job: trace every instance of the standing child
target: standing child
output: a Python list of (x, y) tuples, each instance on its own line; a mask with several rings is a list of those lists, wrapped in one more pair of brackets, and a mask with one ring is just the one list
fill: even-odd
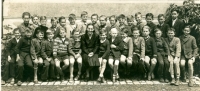
[(41, 56), (43, 59), (43, 63), (44, 63), (42, 72), (43, 74), (41, 76), (42, 79), (48, 79), (49, 77), (49, 81), (51, 81), (55, 79), (55, 72), (54, 74), (55, 68), (54, 70), (55, 66), (55, 63), (53, 59), (53, 44), (54, 40), (53, 42), (54, 33), (53, 31), (49, 29), (49, 31), (48, 29), (46, 33), (47, 35), (47, 40), (43, 41), (42, 40), (41, 49)]
[(66, 36), (70, 37), (71, 39), (72, 35), (72, 32), (75, 31), (78, 25), (76, 23), (76, 15), (74, 14), (70, 14), (68, 19), (69, 23), (69, 25), (68, 23), (66, 27), (68, 32), (67, 32)]
[(34, 15), (30, 18), (32, 18), (33, 27), (34, 31), (39, 25), (39, 16), (38, 15)]
[(158, 72), (157, 70), (159, 79), (160, 82), (164, 82), (168, 83), (169, 82), (168, 78), (169, 80), (168, 74), (169, 76), (169, 66), (168, 55), (170, 55), (169, 49), (168, 46), (163, 37), (160, 36), (162, 36), (162, 32), (161, 29), (156, 28), (155, 31), (155, 40), (157, 49), (157, 53), (158, 67)]
[(58, 37), (59, 34), (58, 21), (57, 17), (53, 17), (52, 19), (51, 17), (51, 27), (49, 28), (52, 32), (53, 30), (54, 36), (54, 38)]
[[(25, 34), (25, 36), (21, 38), (20, 39), (17, 45), (16, 44), (16, 49), (15, 49), (17, 56), (16, 60), (18, 65), (17, 70), (16, 79), (18, 80), (17, 85), (20, 86), (21, 86), (23, 77), (24, 74), (27, 74), (28, 79), (29, 78), (33, 78), (33, 65), (30, 53), (31, 41), (32, 37), (31, 39), (33, 33), (32, 32), (31, 28), (27, 28), (29, 29), (26, 29)], [(24, 70), (28, 70), (28, 73), (25, 73), (24, 72)]]
[[(66, 30), (64, 28), (60, 28), (59, 33), (59, 37), (58, 37), (54, 39), (53, 50), (53, 57), (55, 62), (56, 68), (57, 71), (60, 77), (61, 82), (64, 81), (64, 75), (62, 71), (62, 70), (65, 71), (68, 67), (70, 62), (69, 59), (68, 54), (71, 53), (72, 50), (71, 49), (72, 46), (70, 41), (69, 40), (65, 35), (66, 35)], [(62, 63), (63, 61), (64, 65), (63, 64), (62, 69), (61, 71), (60, 63)], [(71, 75), (70, 78), (72, 78)]]
[(145, 72), (144, 66), (145, 50), (145, 42), (143, 37), (140, 37), (140, 30), (137, 29), (133, 27), (131, 28), (133, 32), (132, 43), (133, 41), (133, 53), (132, 64), (134, 73), (134, 77), (138, 77), (136, 76), (140, 77), (138, 79), (139, 81)]
[[(62, 17), (59, 17), (59, 23), (58, 30), (61, 31), (59, 30), (64, 29), (66, 33), (65, 35), (66, 35), (68, 31), (67, 32), (66, 23), (66, 18), (64, 16), (60, 16)], [(70, 36), (65, 36), (68, 38), (70, 38)], [(60, 34), (59, 33), (57, 37), (59, 37)]]
[[(188, 70), (189, 80), (188, 86), (192, 87), (194, 83), (192, 79), (193, 75), (193, 70), (194, 72), (193, 65), (194, 61), (195, 63), (195, 57), (197, 56), (198, 48), (196, 43), (196, 39), (192, 36), (190, 34), (190, 26), (186, 26), (183, 31), (184, 35), (180, 36), (181, 46), (182, 49), (181, 54), (181, 63), (180, 61), (181, 69), (181, 75), (184, 82), (186, 82), (185, 69), (187, 66)], [(185, 66), (186, 64), (186, 67)]]
[(135, 15), (135, 20), (136, 18), (137, 24), (136, 25), (139, 30), (140, 30), (140, 34), (142, 34), (142, 29), (145, 24), (142, 22), (142, 14), (139, 12), (138, 11)]
[(2, 77), (2, 80), (5, 81), (9, 80), (9, 79), (11, 80), (10, 84), (13, 85), (14, 85), (15, 77), (15, 70), (16, 72), (15, 68), (16, 64), (16, 60), (17, 54), (16, 56), (15, 48), (17, 44), (18, 43), (20, 38), (21, 38), (21, 35), (19, 31), (19, 28), (15, 28), (13, 31), (13, 33), (15, 37), (9, 41), (7, 47), (6, 47), (8, 54), (8, 59), (5, 64), (4, 73)]
[(82, 35), (86, 33), (87, 26), (88, 22), (87, 23), (88, 12), (84, 11), (81, 13), (81, 20), (78, 24), (77, 29), (80, 33)]
[(99, 52), (99, 56), (98, 54), (100, 64), (99, 71), (100, 72), (98, 80), (99, 81), (103, 83), (105, 82), (104, 75), (103, 75), (106, 68), (106, 65), (110, 50), (110, 46), (109, 42), (106, 38), (107, 36), (107, 32), (104, 31), (106, 30), (102, 30), (100, 33), (100, 39)]
[[(124, 51), (123, 49), (120, 59), (120, 62), (125, 70), (124, 73), (125, 71), (125, 75), (129, 75), (130, 73), (130, 68), (132, 65), (132, 60), (133, 46), (132, 38), (130, 37), (128, 37), (128, 33), (129, 33), (127, 28), (123, 28), (125, 29), (122, 29), (121, 35), (123, 42), (123, 47)], [(127, 62), (127, 67), (126, 65)]]
[(132, 15), (128, 15), (127, 18), (127, 23), (129, 27), (136, 27), (136, 25), (134, 23), (134, 16)]
[(148, 26), (150, 27), (151, 31), (149, 35), (152, 37), (156, 36), (153, 34), (155, 34), (155, 30), (157, 26), (152, 22), (154, 17), (155, 16), (151, 13), (147, 13), (146, 15), (146, 19), (147, 25)]
[(123, 49), (123, 43), (122, 39), (118, 36), (118, 30), (116, 28), (112, 28), (111, 31), (111, 36), (109, 40), (110, 44), (110, 49), (111, 47), (110, 51), (111, 49), (108, 62), (110, 67), (113, 71), (113, 77), (112, 79), (114, 83), (116, 79), (119, 79), (118, 69), (120, 57), (121, 56), (121, 52)]
[[(46, 16), (41, 16), (40, 19), (40, 24), (42, 24), (38, 26), (35, 30), (38, 30), (39, 29), (43, 31), (44, 33), (44, 37), (46, 40), (47, 36), (46, 38), (46, 32), (48, 28), (49, 27), (46, 27), (47, 20)], [(37, 36), (36, 37), (36, 32), (34, 32), (33, 37), (36, 38)]]
[(153, 74), (155, 66), (157, 62), (156, 57), (157, 59), (157, 51), (156, 44), (154, 38), (150, 37), (150, 35), (149, 35), (151, 31), (150, 27), (148, 26), (144, 26), (143, 29), (143, 35), (145, 42), (145, 60), (144, 60), (146, 68), (147, 68), (148, 75), (146, 76), (148, 76), (148, 80), (154, 79), (154, 72)]
[[(181, 52), (181, 46), (180, 39), (176, 37), (174, 37), (175, 35), (175, 30), (173, 28), (169, 28), (171, 29), (168, 29), (167, 33), (168, 37), (166, 38), (165, 39), (166, 42), (170, 51), (170, 55), (168, 55), (168, 59), (170, 63), (170, 67), (169, 69), (172, 80), (170, 84), (173, 85), (179, 86), (177, 85), (179, 85), (180, 69), (179, 65)], [(176, 80), (175, 78), (176, 76)]]
[(91, 16), (91, 20), (94, 27), (95, 33), (99, 35), (99, 26), (97, 22), (99, 17), (98, 16), (97, 14), (92, 14)]
[[(126, 22), (126, 16), (124, 14), (120, 14), (118, 17), (118, 20), (120, 25), (119, 26), (121, 32), (123, 28), (126, 28), (128, 32), (128, 35), (129, 37), (132, 36), (131, 27), (130, 27), (125, 24)], [(120, 35), (120, 32), (119, 33)]]
[(167, 36), (167, 29), (169, 29), (169, 25), (165, 23), (165, 18), (164, 14), (159, 14), (158, 17), (158, 21), (159, 25), (158, 23), (157, 28), (159, 28), (162, 32), (162, 37), (166, 38)]
[(70, 81), (73, 81), (73, 74), (74, 66), (74, 62), (77, 61), (78, 65), (78, 71), (77, 75), (74, 79), (75, 81), (79, 80), (81, 74), (82, 68), (82, 61), (81, 52), (82, 54), (81, 45), (81, 39), (80, 32), (78, 31), (72, 31), (72, 41), (71, 39), (72, 46), (72, 50), (70, 54), (70, 58), (69, 56), (70, 60), (70, 78), (71, 76)]
[(113, 15), (109, 17), (109, 21), (111, 26), (109, 30), (109, 33), (112, 28), (116, 28), (120, 34), (120, 29), (118, 25), (117, 24), (117, 17), (114, 15)]

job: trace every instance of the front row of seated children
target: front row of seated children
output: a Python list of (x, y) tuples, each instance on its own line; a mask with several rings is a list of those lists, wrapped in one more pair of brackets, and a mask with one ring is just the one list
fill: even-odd
[[(80, 79), (82, 73), (85, 69), (85, 79), (89, 81), (90, 73), (91, 69), (98, 65), (99, 69), (99, 78), (96, 80), (100, 82), (105, 82), (104, 76), (104, 72), (106, 68), (107, 62), (111, 70), (112, 76), (112, 81), (114, 82), (120, 78), (118, 72), (119, 64), (121, 64), (125, 75), (129, 75), (130, 73), (139, 80), (144, 79), (151, 80), (155, 78), (155, 68), (157, 64), (159, 69), (156, 69), (160, 82), (164, 82), (168, 83), (171, 79), (171, 84), (178, 86), (179, 84), (179, 80), (185, 81), (186, 77), (185, 72), (185, 65), (188, 69), (189, 79), (189, 86), (193, 86), (192, 78), (194, 69), (193, 68), (193, 64), (198, 53), (198, 49), (195, 38), (189, 34), (191, 29), (187, 26), (186, 26), (183, 31), (184, 34), (180, 38), (174, 37), (176, 31), (172, 28), (168, 29), (167, 34), (168, 38), (162, 38), (162, 31), (158, 28), (154, 30), (155, 37), (150, 37), (151, 28), (147, 26), (143, 27), (142, 31), (138, 30), (137, 28), (132, 28), (132, 36), (127, 36), (130, 35), (128, 29), (123, 28), (119, 34), (117, 28), (112, 28), (108, 35), (106, 29), (102, 28), (98, 36), (94, 31), (94, 27), (92, 24), (88, 24), (86, 30), (86, 34), (80, 36), (80, 33), (77, 31), (73, 31), (72, 39), (70, 39), (65, 36), (66, 32), (65, 28), (61, 28), (59, 32), (59, 37), (54, 39), (54, 32), (50, 30), (46, 30), (47, 38), (45, 41), (44, 37), (45, 32), (38, 28), (35, 30), (36, 38), (32, 39), (32, 31), (28, 28), (25, 33), (25, 36), (21, 38), (20, 37), (19, 29), (14, 29), (15, 38), (10, 41), (7, 47), (8, 51), (8, 60), (6, 68), (5, 73), (2, 78), (5, 81), (10, 78), (13, 85), (16, 80), (19, 87), (22, 83), (22, 80), (26, 77), (26, 79), (34, 79), (34, 82), (37, 83), (39, 79), (43, 81), (59, 79), (63, 82), (66, 72), (66, 70), (69, 66), (69, 83)], [(73, 74), (74, 72), (74, 64), (76, 61), (78, 64), (78, 71), (75, 77)], [(16, 71), (13, 65), (16, 64), (18, 69)]]

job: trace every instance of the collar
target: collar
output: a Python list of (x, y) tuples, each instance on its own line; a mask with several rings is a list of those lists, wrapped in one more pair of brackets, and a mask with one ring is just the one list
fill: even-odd
[(106, 37), (104, 40), (100, 40), (100, 43), (104, 43), (106, 41)]
[(149, 35), (146, 37), (143, 38), (147, 41), (150, 37)]
[(172, 18), (172, 21), (175, 21), (177, 20), (177, 18), (174, 20)]

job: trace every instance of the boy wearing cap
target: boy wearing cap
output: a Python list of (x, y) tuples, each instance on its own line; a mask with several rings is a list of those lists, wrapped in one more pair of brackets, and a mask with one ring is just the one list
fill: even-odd
[(84, 10), (81, 14), (81, 20), (78, 24), (77, 29), (77, 31), (79, 31), (81, 35), (85, 34), (86, 30), (86, 27), (88, 23), (87, 22), (88, 13), (85, 11)]
[(29, 29), (26, 29), (25, 34), (25, 36), (21, 38), (20, 39), (15, 49), (17, 56), (16, 60), (18, 65), (17, 65), (18, 67), (16, 77), (18, 81), (17, 84), (19, 86), (21, 86), (22, 82), (21, 82), (23, 78), (24, 70), (25, 69), (29, 71), (30, 72), (25, 73), (27, 74), (27, 77), (32, 78), (33, 78), (33, 65), (30, 53), (31, 41), (32, 32), (31, 28), (27, 28)]
[(44, 71), (43, 69), (43, 73), (41, 77), (42, 78), (47, 78), (48, 80), (48, 77), (50, 81), (55, 79), (55, 72), (54, 74), (55, 68), (54, 70), (55, 66), (55, 63), (53, 59), (53, 41), (54, 43), (53, 39), (54, 37), (54, 33), (53, 31), (49, 29), (49, 31), (48, 29), (46, 33), (47, 35), (47, 40), (42, 41), (41, 46), (41, 56), (43, 59), (43, 63), (44, 63), (43, 67)]
[(76, 23), (76, 15), (74, 14), (70, 14), (69, 17), (68, 21), (69, 19), (69, 24), (65, 27), (67, 27), (67, 31), (68, 31), (66, 35), (67, 37), (68, 35), (71, 39), (72, 35), (72, 32), (75, 31), (76, 31), (78, 25)]

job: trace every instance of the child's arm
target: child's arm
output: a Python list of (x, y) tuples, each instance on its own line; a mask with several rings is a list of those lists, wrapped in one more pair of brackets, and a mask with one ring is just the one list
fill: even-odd
[(106, 55), (109, 55), (110, 51), (110, 44), (108, 40), (106, 43), (107, 48), (106, 46), (106, 50), (102, 57), (102, 59), (105, 59)]
[(45, 41), (44, 40), (41, 44), (41, 48), (42, 46), (41, 51), (41, 55), (43, 59), (47, 59), (48, 57), (45, 51), (46, 49), (46, 45), (47, 45)]
[(36, 42), (33, 38), (31, 41), (30, 52), (32, 60), (33, 60), (37, 59), (36, 52), (35, 53), (36, 49), (35, 51)]
[(193, 36), (192, 40), (192, 44), (193, 52), (193, 58), (194, 56), (195, 58), (198, 53), (198, 48), (196, 42), (196, 40)]
[(20, 39), (15, 48), (15, 52), (17, 55), (16, 61), (20, 60), (20, 55), (19, 57), (20, 50), (23, 44), (23, 38), (20, 38)]
[(88, 49), (87, 50), (85, 43), (86, 45), (84, 38), (84, 34), (81, 38), (81, 47), (83, 52), (87, 54), (89, 54)]
[(133, 47), (133, 42), (131, 37), (128, 42), (129, 46), (129, 52), (128, 57), (131, 57), (132, 59)]
[(118, 45), (114, 45), (116, 46), (115, 50), (120, 51), (122, 51), (124, 49), (123, 40), (119, 38), (118, 39)]
[(68, 51), (68, 52), (74, 56), (74, 58), (76, 54), (72, 51), (72, 43), (69, 39)]
[(96, 53), (99, 47), (99, 40), (98, 42), (99, 39), (99, 37), (97, 37), (98, 39), (96, 42), (95, 40), (95, 47), (93, 51), (94, 55)]
[(6, 47), (8, 56), (10, 56), (10, 54), (12, 50), (11, 51), (12, 47), (12, 40), (10, 40), (7, 45)]
[(176, 52), (175, 57), (178, 57), (179, 58), (181, 54), (181, 43), (179, 38), (177, 38), (176, 43)]
[(170, 55), (170, 51), (168, 46), (165, 40), (162, 38), (163, 43), (164, 47), (165, 55), (166, 56)]
[(141, 51), (140, 58), (143, 58), (144, 60), (145, 56), (145, 42), (143, 38), (140, 39), (141, 42), (140, 43)]
[(153, 43), (151, 43), (152, 45), (153, 50), (152, 48), (153, 51), (153, 58), (157, 58), (157, 49), (155, 39), (154, 41), (153, 37), (151, 42)]
[(59, 42), (57, 41), (59, 41), (57, 37), (55, 40), (54, 38), (53, 49), (53, 55), (54, 59), (57, 59), (57, 53), (59, 45)]

